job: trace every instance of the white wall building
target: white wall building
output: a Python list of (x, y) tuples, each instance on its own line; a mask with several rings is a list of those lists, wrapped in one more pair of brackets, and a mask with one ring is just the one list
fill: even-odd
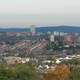
[(55, 41), (55, 37), (52, 33), (52, 35), (50, 35), (50, 41), (53, 42)]

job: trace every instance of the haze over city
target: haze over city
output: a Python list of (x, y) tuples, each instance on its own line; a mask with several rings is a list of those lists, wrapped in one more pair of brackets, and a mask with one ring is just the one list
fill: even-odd
[(3, 25), (5, 26), (6, 24), (8, 28), (8, 26), (12, 27), (9, 25), (14, 25), (16, 27), (18, 25), (22, 25), (26, 26), (33, 25), (33, 24), (39, 26), (57, 25), (68, 25), (79, 26), (80, 24), (80, 0), (0, 0), (0, 23), (1, 27)]

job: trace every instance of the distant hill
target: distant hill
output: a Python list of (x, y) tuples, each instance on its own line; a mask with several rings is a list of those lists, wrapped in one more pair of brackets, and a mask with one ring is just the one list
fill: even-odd
[[(36, 28), (36, 32), (44, 32), (45, 33), (49, 31), (52, 32), (56, 31), (61, 32), (80, 32), (80, 27), (72, 26), (49, 26), (47, 27), (38, 27)], [(0, 28), (0, 32), (29, 32), (31, 30), (28, 28)]]
[(49, 26), (47, 27), (40, 27), (35, 30), (38, 32), (48, 32), (48, 31), (52, 32), (56, 31), (61, 32), (80, 32), (80, 27), (67, 26), (60, 26), (52, 27), (54, 26)]
[(0, 28), (0, 32), (29, 32), (31, 30), (28, 28)]

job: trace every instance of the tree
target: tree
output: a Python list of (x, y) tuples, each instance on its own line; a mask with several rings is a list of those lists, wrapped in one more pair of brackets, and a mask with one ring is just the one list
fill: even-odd
[(0, 64), (0, 80), (14, 80), (15, 75), (16, 75), (15, 71), (11, 68), (12, 67), (4, 64)]
[(69, 80), (80, 80), (80, 67), (75, 67), (71, 69), (71, 74)]
[(43, 79), (46, 80), (64, 80), (68, 78), (70, 73), (70, 70), (67, 65), (61, 64), (59, 65), (57, 65), (55, 69), (50, 69), (43, 75)]
[(78, 59), (72, 59), (70, 60), (61, 62), (69, 66), (70, 68), (70, 72), (71, 72), (70, 76), (68, 80), (80, 80), (80, 60)]
[(80, 65), (80, 60), (78, 59), (70, 59), (72, 60), (62, 61), (63, 64), (70, 65)]
[(36, 80), (36, 76), (37, 78), (36, 74), (37, 76), (34, 66), (30, 65), (23, 64), (19, 64), (19, 66), (18, 64), (15, 70), (16, 70), (16, 80), (18, 79), (19, 80)]
[(36, 71), (34, 66), (30, 64), (17, 64), (13, 66), (5, 64), (1, 64), (0, 67), (0, 80), (36, 80), (37, 78), (37, 76)]

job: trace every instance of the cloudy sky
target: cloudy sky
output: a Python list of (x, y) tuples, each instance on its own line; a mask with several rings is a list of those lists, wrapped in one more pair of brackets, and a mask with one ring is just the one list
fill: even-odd
[(75, 25), (79, 26), (80, 24), (80, 0), (0, 0), (0, 25), (25, 25), (23, 26), (36, 25), (41, 26), (41, 25), (45, 26), (46, 25)]

